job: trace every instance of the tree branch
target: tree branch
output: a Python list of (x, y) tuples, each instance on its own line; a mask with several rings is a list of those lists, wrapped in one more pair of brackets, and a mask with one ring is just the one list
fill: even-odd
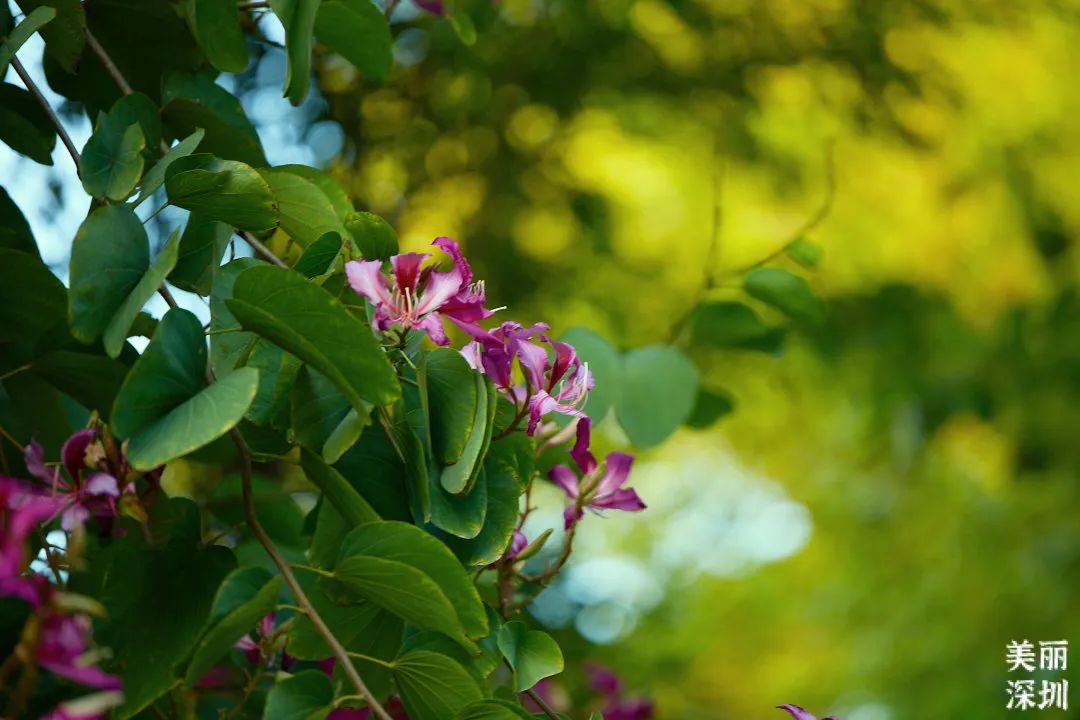
[(29, 75), (17, 56), (13, 56), (10, 64), (31, 94), (42, 108), (53, 125), (76, 166), (76, 170), (81, 176), (80, 158), (79, 153), (66, 130), (45, 97)]
[(279, 570), (298, 603), (322, 637), (330, 647), (333, 654), (359, 695), (363, 697), (375, 715), (381, 720), (393, 720), (379, 703), (363, 681), (352, 662), (347, 651), (318, 614), (297, 580), (288, 561), (284, 558), (258, 520), (252, 493), (252, 462), (251, 451), (238, 428), (232, 428), (230, 435), (240, 455), (243, 505), (247, 524)]
[[(107, 51), (97, 40), (88, 27), (86, 33), (87, 44), (98, 58), (106, 71), (120, 90), (126, 96), (134, 93), (133, 89), (109, 55)], [(255, 237), (245, 231), (237, 232), (253, 249), (260, 257), (280, 267), (289, 267), (285, 263)], [(168, 153), (170, 147), (163, 138), (160, 145), (162, 153)]]

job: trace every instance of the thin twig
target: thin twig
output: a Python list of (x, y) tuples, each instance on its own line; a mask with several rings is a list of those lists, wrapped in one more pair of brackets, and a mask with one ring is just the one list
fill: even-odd
[(288, 264), (283, 261), (260, 241), (247, 231), (238, 231), (238, 233), (253, 249), (257, 255), (279, 267), (288, 268)]
[(174, 297), (171, 293), (167, 286), (164, 283), (159, 287), (158, 292), (170, 308), (174, 309), (178, 307), (178, 305)]
[(85, 32), (87, 44), (102, 64), (104, 68), (121, 91), (125, 96), (133, 94), (134, 90), (109, 55), (90, 30), (86, 28)]
[(229, 432), (241, 458), (241, 488), (245, 515), (249, 527), (279, 570), (286, 584), (291, 590), (299, 605), (331, 649), (334, 656), (359, 694), (364, 698), (375, 715), (381, 720), (393, 720), (376, 699), (364, 682), (350, 659), (347, 651), (321, 618), (297, 580), (288, 561), (280, 553), (258, 519), (252, 492), (252, 458), (250, 449), (239, 430), (234, 428)]
[(269, 7), (269, 2), (266, 0), (255, 0), (248, 2), (242, 2), (238, 3), (237, 9), (241, 11), (257, 9), (264, 9)]
[(388, 0), (385, 9), (385, 18), (390, 19), (394, 12), (400, 1), (401, 0)]
[(69, 135), (45, 97), (29, 75), (17, 56), (12, 56), (11, 64), (28, 90), (42, 108), (53, 125), (76, 166), (76, 170), (81, 176), (80, 158), (79, 153)]
[(541, 709), (548, 717), (554, 720), (559, 720), (559, 716), (553, 710), (534, 689), (530, 688), (524, 692), (541, 708)]

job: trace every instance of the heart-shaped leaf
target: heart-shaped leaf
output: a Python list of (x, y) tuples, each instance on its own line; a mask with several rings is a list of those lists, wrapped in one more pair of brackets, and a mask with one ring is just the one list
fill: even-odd
[(252, 167), (237, 161), (223, 160), (208, 154), (195, 154), (175, 159), (165, 171), (165, 185), (170, 203), (201, 214), (206, 218), (219, 220), (237, 228), (259, 233), (273, 229), (278, 223), (278, 208), (270, 186)]
[(322, 720), (333, 710), (334, 687), (329, 677), (320, 670), (306, 670), (278, 681), (267, 696), (263, 720)]
[(456, 661), (442, 654), (426, 650), (417, 650), (403, 655), (394, 662), (393, 676), (410, 720), (444, 720), (454, 717), (466, 707), (482, 699), (483, 695), (475, 679)]
[(542, 679), (562, 672), (564, 665), (562, 653), (557, 643), (547, 634), (541, 631), (529, 630), (522, 621), (510, 621), (502, 626), (497, 637), (498, 646), (504, 657), (514, 670), (515, 678), (515, 691), (522, 692), (529, 689)]
[(392, 39), (387, 18), (374, 3), (364, 0), (324, 0), (319, 6), (315, 21), (314, 32), (317, 38), (335, 52), (344, 57), (369, 79), (380, 81), (386, 79), (392, 64)]
[(824, 308), (820, 299), (814, 295), (805, 279), (780, 268), (758, 268), (748, 273), (744, 279), (744, 290), (753, 297), (775, 307), (796, 320), (808, 323), (819, 323), (824, 316)]
[(174, 232), (139, 282), (132, 290), (106, 327), (102, 337), (104, 348), (109, 356), (114, 358), (119, 357), (132, 325), (142, 309), (158, 290), (174, 267), (177, 261), (180, 239), (179, 230)]
[(694, 406), (698, 385), (697, 373), (693, 365), (682, 352), (671, 346), (656, 345), (636, 349), (626, 354), (623, 365), (623, 385), (616, 407), (618, 421), (632, 442), (639, 447), (654, 447), (672, 434), (689, 415)]

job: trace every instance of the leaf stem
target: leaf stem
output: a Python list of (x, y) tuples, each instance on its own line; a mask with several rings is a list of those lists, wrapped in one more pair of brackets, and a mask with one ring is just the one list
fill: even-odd
[(350, 651), (348, 656), (376, 664), (377, 664), (389, 669), (393, 669), (395, 667), (393, 663), (360, 653)]
[(287, 268), (290, 266), (283, 261), (259, 240), (250, 233), (246, 231), (238, 231), (238, 233), (255, 252), (258, 255), (269, 262), (283, 268)]
[(350, 659), (348, 653), (315, 609), (298, 581), (289, 563), (280, 553), (258, 519), (252, 492), (252, 460), (251, 451), (240, 431), (234, 427), (229, 433), (239, 453), (241, 461), (241, 484), (244, 510), (248, 525), (279, 570), (298, 603), (327, 644), (353, 686), (380, 720), (393, 720), (379, 703), (364, 682)]
[(17, 56), (13, 56), (10, 64), (31, 94), (42, 108), (53, 125), (76, 166), (76, 171), (81, 174), (80, 159), (79, 153), (69, 135), (52, 108)]

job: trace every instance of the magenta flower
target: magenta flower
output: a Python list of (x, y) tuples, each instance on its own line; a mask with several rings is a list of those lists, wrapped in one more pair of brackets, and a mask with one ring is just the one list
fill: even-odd
[(61, 455), (70, 480), (63, 478), (59, 468), (50, 469), (45, 465), (43, 448), (34, 440), (24, 450), (25, 464), (32, 475), (52, 488), (53, 496), (60, 501), (61, 526), (65, 530), (70, 531), (82, 525), (91, 515), (104, 518), (116, 517), (117, 499), (120, 495), (120, 483), (114, 475), (108, 472), (94, 472), (83, 478), (87, 451), (98, 438), (97, 430), (89, 428), (77, 432), (67, 439), (62, 447)]
[(345, 268), (349, 284), (357, 292), (375, 305), (374, 327), (382, 332), (393, 325), (422, 330), (438, 345), (449, 344), (442, 322), (443, 316), (467, 329), (475, 327), (475, 323), (490, 316), (493, 312), (483, 307), (485, 292), (482, 282), (473, 283), (471, 268), (454, 240), (440, 236), (432, 244), (444, 250), (453, 260), (453, 268), (444, 272), (421, 266), (430, 255), (417, 253), (400, 254), (391, 258), (393, 279), (382, 273), (382, 261), (350, 261)]
[(588, 663), (585, 668), (589, 676), (589, 684), (592, 689), (605, 698), (602, 714), (605, 720), (648, 720), (654, 716), (655, 710), (654, 704), (650, 699), (642, 697), (624, 698), (622, 694), (624, 689), (621, 679), (611, 670), (598, 664)]
[[(794, 720), (818, 720), (815, 716), (806, 710), (799, 706), (791, 704), (784, 704), (776, 707), (780, 709), (784, 710), (790, 714)], [(827, 716), (821, 720), (839, 720), (834, 716)]]
[(106, 673), (86, 660), (88, 640), (91, 632), (91, 621), (86, 615), (63, 615), (56, 613), (50, 613), (42, 619), (40, 644), (38, 650), (38, 662), (40, 666), (55, 674), (78, 684), (105, 690), (118, 690), (121, 686), (120, 678)]
[(24, 481), (0, 475), (0, 597), (18, 597), (34, 607), (40, 606), (42, 597), (42, 584), (47, 585), (45, 579), (39, 576), (23, 574), (28, 561), (25, 545), (26, 538), (41, 523), (54, 516), (59, 508), (59, 504), (51, 498), (34, 492), (27, 487)]
[[(372, 716), (371, 710), (367, 708), (360, 709), (352, 708), (337, 708), (330, 713), (325, 720), (369, 720)], [(391, 697), (387, 703), (384, 703), (384, 708), (390, 715), (393, 720), (409, 720), (408, 716), (405, 711), (404, 707), (396, 697)]]
[(633, 489), (623, 487), (629, 476), (634, 457), (628, 453), (613, 452), (608, 455), (603, 466), (599, 465), (589, 449), (591, 424), (590, 418), (579, 419), (576, 430), (576, 442), (569, 453), (582, 474), (580, 481), (576, 472), (565, 465), (557, 465), (549, 471), (549, 478), (561, 488), (573, 502), (564, 512), (564, 523), (567, 531), (581, 519), (585, 507), (595, 510), (613, 509), (634, 512), (643, 510), (646, 506)]
[[(525, 404), (529, 413), (528, 434), (533, 435), (543, 417), (553, 412), (575, 417), (585, 417), (580, 409), (594, 384), (593, 377), (570, 344), (552, 340), (543, 333), (548, 330), (548, 324), (538, 323), (526, 328), (515, 322), (508, 321), (491, 331), (476, 329), (469, 330), (474, 339), (460, 351), (473, 368), (489, 376), (495, 385), (503, 391), (515, 405)], [(514, 385), (513, 364), (516, 359), (525, 378), (525, 386)], [(547, 344), (552, 348), (551, 357), (543, 347), (535, 342), (534, 337)]]

